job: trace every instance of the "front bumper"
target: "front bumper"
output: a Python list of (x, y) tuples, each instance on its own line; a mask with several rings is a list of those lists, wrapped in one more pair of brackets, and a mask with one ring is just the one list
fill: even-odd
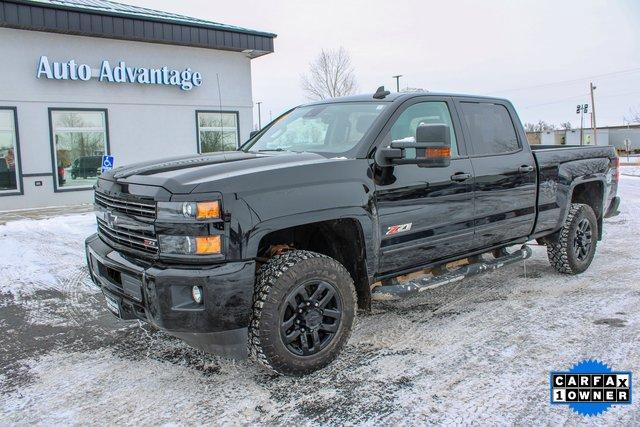
[[(130, 258), (114, 250), (94, 234), (85, 240), (87, 260), (92, 279), (110, 299), (111, 304), (119, 304), (119, 317), (126, 319), (139, 319), (148, 322), (196, 347), (212, 353), (238, 358), (247, 357), (247, 329), (250, 319), (255, 272), (255, 261), (230, 262), (214, 266), (190, 266), (189, 268), (155, 264)], [(194, 285), (201, 286), (204, 296), (202, 305), (195, 304), (191, 298), (191, 290)]]

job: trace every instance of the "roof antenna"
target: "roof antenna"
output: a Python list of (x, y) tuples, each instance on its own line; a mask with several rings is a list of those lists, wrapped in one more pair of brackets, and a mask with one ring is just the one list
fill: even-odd
[(378, 99), (383, 99), (391, 93), (390, 91), (385, 90), (384, 86), (383, 86), (378, 87), (378, 88), (373, 96), (373, 98)]

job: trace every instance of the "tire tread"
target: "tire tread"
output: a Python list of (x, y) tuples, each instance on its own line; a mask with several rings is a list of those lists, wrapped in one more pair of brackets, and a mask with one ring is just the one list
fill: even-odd
[[(559, 272), (563, 274), (575, 275), (581, 272), (572, 266), (567, 253), (571, 250), (570, 245), (569, 236), (575, 220), (588, 209), (593, 213), (589, 205), (578, 203), (572, 203), (563, 226), (558, 233), (558, 237), (556, 241), (547, 244), (547, 253), (550, 264)], [(593, 230), (594, 235), (598, 234), (596, 229)], [(593, 243), (595, 251), (596, 240)]]
[[(260, 325), (265, 314), (263, 309), (273, 289), (282, 275), (301, 262), (311, 259), (320, 259), (331, 264), (331, 267), (340, 271), (348, 277), (351, 277), (344, 266), (334, 259), (325, 255), (305, 250), (293, 250), (273, 257), (258, 270), (254, 293), (252, 316), (250, 321), (248, 342), (249, 346), (249, 356), (252, 360), (256, 361), (266, 369), (276, 373), (292, 373), (287, 371), (285, 361), (278, 358), (272, 350), (273, 344), (262, 340), (260, 334)], [(351, 281), (351, 290), (354, 303), (354, 314), (357, 300), (355, 289)], [(327, 363), (331, 363), (337, 356), (339, 352), (335, 352)], [(348, 340), (351, 331), (347, 329), (344, 341)], [(304, 374), (312, 372), (313, 368), (303, 372), (296, 372), (296, 374)], [(268, 358), (267, 353), (268, 351), (272, 356)]]

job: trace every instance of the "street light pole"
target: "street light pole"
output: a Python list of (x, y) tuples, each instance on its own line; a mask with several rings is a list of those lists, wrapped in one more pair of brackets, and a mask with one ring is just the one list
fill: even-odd
[(588, 108), (588, 104), (578, 104), (577, 107), (576, 113), (580, 113), (581, 118), (580, 119), (580, 144), (578, 145), (582, 146), (583, 144), (583, 122), (584, 114), (587, 112)]
[(597, 146), (596, 122), (595, 108), (594, 97), (594, 91), (596, 87), (591, 81), (590, 84), (591, 106), (591, 121), (593, 133), (594, 143), (595, 146)]
[(402, 77), (402, 75), (394, 75), (396, 76), (391, 76), (395, 79), (396, 79), (397, 92), (400, 92), (400, 88), (399, 81), (400, 77)]
[(259, 129), (257, 130), (261, 130), (261, 101), (260, 101), (258, 102), (257, 103), (258, 109), (258, 113)]
[(584, 145), (583, 144), (583, 121), (584, 109), (581, 109), (581, 115), (580, 132), (580, 146)]

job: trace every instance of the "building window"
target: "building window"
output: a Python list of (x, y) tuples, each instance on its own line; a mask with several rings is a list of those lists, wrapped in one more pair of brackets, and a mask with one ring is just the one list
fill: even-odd
[(20, 163), (19, 149), (16, 120), (16, 109), (11, 107), (0, 107), (0, 195), (10, 195), (21, 194), (22, 191), (20, 179)]
[(196, 115), (198, 135), (198, 149), (200, 153), (205, 153), (221, 151), (233, 151), (237, 149), (239, 145), (239, 127), (238, 112), (233, 112), (197, 111)]
[(107, 116), (106, 110), (84, 110), (50, 109), (50, 119), (53, 163), (54, 167), (54, 179), (56, 186), (56, 190), (79, 189), (87, 189), (93, 187), (100, 172), (102, 156), (109, 153), (108, 143)]

